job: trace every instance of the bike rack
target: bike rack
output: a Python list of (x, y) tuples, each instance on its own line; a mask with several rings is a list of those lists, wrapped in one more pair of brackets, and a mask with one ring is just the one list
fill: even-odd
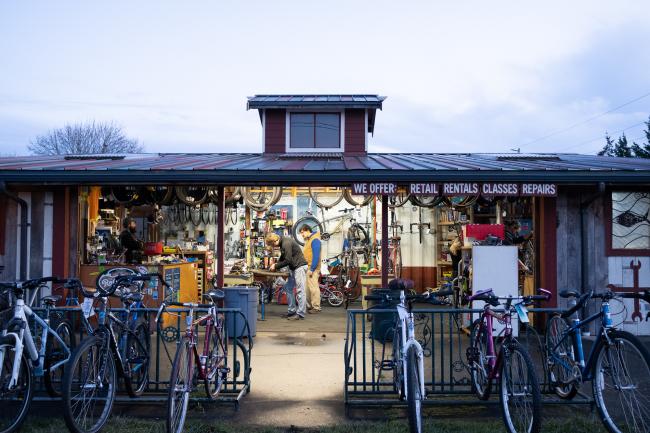
[[(149, 374), (149, 383), (143, 395), (137, 398), (130, 398), (121, 387), (121, 381), (115, 401), (119, 403), (138, 404), (166, 403), (171, 366), (177, 345), (184, 333), (184, 319), (179, 315), (190, 311), (186, 308), (179, 308), (173, 307), (172, 313), (180, 313), (176, 318), (176, 327), (179, 331), (176, 335), (176, 342), (166, 342), (156, 326), (154, 319), (158, 310), (154, 308), (132, 308), (131, 313), (142, 313), (148, 318), (152, 332), (151, 336)], [(204, 403), (226, 403), (233, 404), (238, 410), (239, 402), (251, 390), (250, 374), (252, 370), (250, 366), (253, 342), (247, 318), (238, 308), (218, 308), (217, 312), (225, 315), (226, 326), (230, 329), (230, 321), (235, 324), (243, 323), (242, 328), (234, 330), (243, 336), (234, 338), (229, 337), (229, 361), (233, 370), (236, 364), (240, 362), (239, 374), (236, 378), (230, 374), (218, 398), (214, 401), (207, 397), (196, 397), (202, 393), (192, 393), (189, 401)], [(78, 344), (86, 335), (79, 316), (82, 312), (80, 307), (55, 307), (50, 309), (50, 317), (60, 314), (73, 324)], [(34, 401), (59, 401), (61, 398), (53, 398), (48, 395), (42, 380), (38, 380)], [(238, 345), (238, 341), (242, 341), (248, 360), (248, 366), (244, 365), (242, 350)], [(118, 314), (127, 311), (122, 308), (111, 308), (111, 312)], [(36, 313), (43, 314), (45, 308), (33, 308)], [(208, 312), (206, 308), (195, 308), (195, 312)], [(171, 359), (167, 357), (166, 347)], [(197, 386), (201, 390), (203, 383)]]
[[(498, 383), (488, 401), (480, 401), (472, 391), (470, 376), (466, 368), (466, 350), (469, 345), (469, 331), (463, 332), (456, 323), (463, 314), (480, 313), (481, 309), (460, 309), (445, 307), (432, 307), (424, 309), (414, 309), (416, 338), (422, 344), (424, 351), (425, 383), (427, 398), (422, 404), (430, 406), (475, 405), (498, 405)], [(382, 359), (391, 358), (392, 343), (385, 338), (391, 337), (396, 309), (384, 308), (365, 309), (348, 309), (344, 357), (345, 375), (344, 400), (347, 411), (354, 407), (391, 406), (405, 406), (407, 401), (400, 401), (392, 382), (392, 374), (387, 363), (382, 363), (387, 369), (381, 371)], [(545, 340), (531, 326), (519, 332), (518, 341), (528, 349), (537, 369), (544, 405), (577, 404), (594, 405), (592, 396), (580, 393), (572, 400), (563, 400), (555, 396), (549, 384), (543, 345)], [(543, 308), (536, 309), (530, 308), (530, 312), (534, 314), (558, 312), (563, 310)]]

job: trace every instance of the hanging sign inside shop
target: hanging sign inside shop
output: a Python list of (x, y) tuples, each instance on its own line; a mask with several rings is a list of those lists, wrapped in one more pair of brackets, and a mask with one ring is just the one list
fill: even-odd
[(352, 190), (354, 195), (396, 195), (398, 190), (397, 184), (393, 183), (356, 183), (352, 185)]

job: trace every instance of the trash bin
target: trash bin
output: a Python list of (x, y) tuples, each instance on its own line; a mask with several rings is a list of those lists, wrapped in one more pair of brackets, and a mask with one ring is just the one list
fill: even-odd
[(393, 298), (397, 297), (397, 299), (387, 303), (384, 301), (370, 301), (368, 311), (372, 311), (374, 309), (387, 309), (394, 310), (394, 312), (388, 312), (372, 313), (372, 319), (370, 335), (375, 340), (381, 343), (391, 342), (393, 339), (394, 328), (398, 317), (396, 307), (399, 302), (399, 291), (395, 291), (381, 288), (382, 289), (376, 289), (371, 292), (372, 294), (393, 293)]
[(244, 337), (248, 336), (244, 317), (248, 322), (251, 337), (256, 335), (257, 307), (258, 307), (259, 287), (238, 286), (233, 287), (227, 287), (223, 288), (225, 293), (224, 308), (238, 308), (242, 314), (236, 313), (226, 313), (226, 324), (229, 337)]

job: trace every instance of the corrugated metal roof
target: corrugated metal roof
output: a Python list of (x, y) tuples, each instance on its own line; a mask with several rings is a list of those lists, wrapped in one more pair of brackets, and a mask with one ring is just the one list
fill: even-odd
[(309, 95), (305, 94), (295, 95), (256, 95), (248, 98), (247, 109), (276, 108), (328, 106), (334, 107), (382, 109), (382, 103), (387, 97), (371, 94), (365, 94), (361, 95), (351, 94), (343, 94)]
[(566, 183), (599, 182), (650, 183), (650, 160), (634, 158), (618, 158), (590, 155), (568, 154), (476, 154), (389, 153), (357, 155), (317, 153), (283, 154), (232, 153), (196, 154), (187, 153), (165, 154), (60, 156), (25, 156), (0, 158), (0, 181), (27, 183), (148, 183), (168, 182), (173, 183), (284, 184), (317, 183), (347, 184), (351, 182), (374, 181), (544, 181)]

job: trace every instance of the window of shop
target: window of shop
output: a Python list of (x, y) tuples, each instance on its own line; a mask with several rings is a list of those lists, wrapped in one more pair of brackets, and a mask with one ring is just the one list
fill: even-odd
[(341, 149), (341, 117), (340, 113), (290, 113), (290, 149)]
[(608, 215), (607, 230), (607, 238), (608, 254), (614, 256), (650, 255), (650, 193), (638, 191), (613, 191), (608, 197), (606, 209)]

